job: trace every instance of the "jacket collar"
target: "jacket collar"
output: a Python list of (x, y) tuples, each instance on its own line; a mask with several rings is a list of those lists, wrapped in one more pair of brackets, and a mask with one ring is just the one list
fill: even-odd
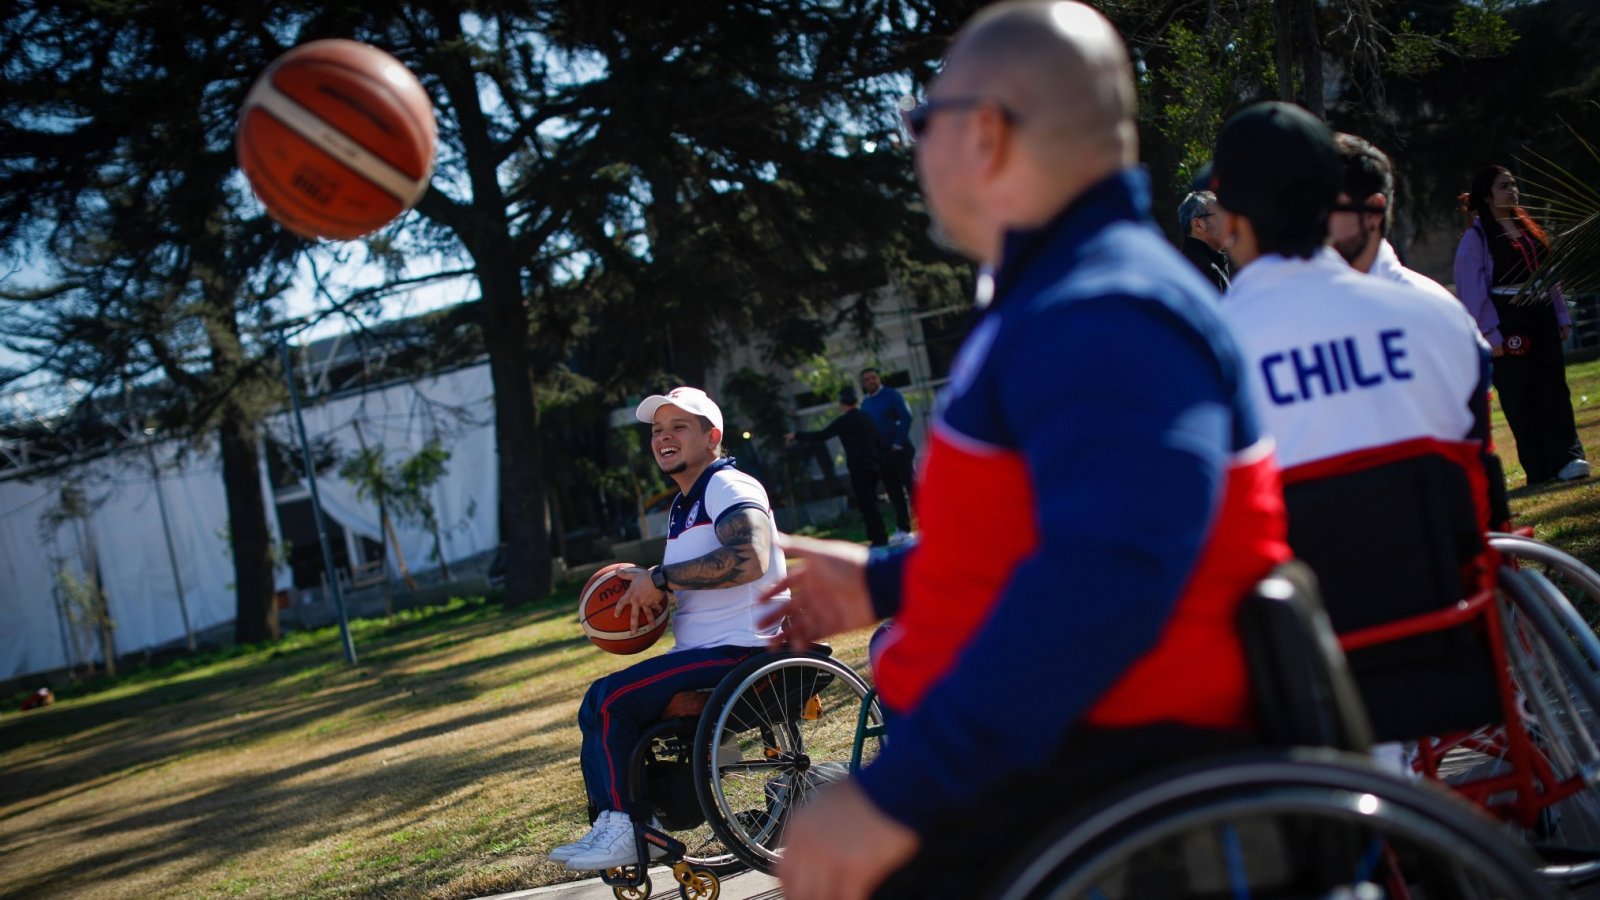
[(989, 308), (998, 307), (1007, 297), (1025, 286), (1029, 274), (1034, 273), (1034, 261), (1043, 254), (1073, 256), (1076, 248), (1110, 223), (1123, 220), (1142, 221), (1150, 219), (1150, 178), (1142, 168), (1126, 168), (1091, 186), (1075, 198), (1048, 223), (1036, 229), (1007, 231), (1002, 244), (1002, 263), (994, 277), (994, 298)]

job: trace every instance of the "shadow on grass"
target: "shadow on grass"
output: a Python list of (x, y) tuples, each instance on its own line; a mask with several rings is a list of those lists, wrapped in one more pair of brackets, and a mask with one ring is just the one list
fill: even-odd
[[(508, 749), (480, 748), (378, 761), (364, 771), (288, 784), (297, 778), (411, 741), (448, 732), (516, 711), (471, 714), (389, 739), (311, 759), (272, 773), (271, 781), (234, 778), (222, 780), (201, 794), (153, 809), (124, 816), (84, 832), (97, 838), (156, 829), (168, 837), (158, 844), (128, 845), (125, 840), (113, 841), (117, 848), (66, 859), (7, 882), (8, 896), (58, 896), (78, 886), (115, 884), (153, 868), (176, 864), (190, 886), (204, 884), (208, 873), (221, 870), (241, 848), (271, 845), (305, 848), (282, 860), (283, 889), (307, 876), (313, 888), (323, 881), (354, 881), (354, 870), (371, 862), (311, 848), (325, 840), (380, 825), (396, 838), (410, 829), (429, 825), (441, 797), (465, 790), (469, 796), (494, 776), (527, 768), (524, 755)], [(437, 844), (386, 858), (383, 873), (363, 873), (360, 879), (366, 897), (415, 892), (415, 885), (467, 860), (485, 855), (503, 834), (486, 827), (477, 834), (456, 834), (448, 851), (436, 852)]]
[[(42, 734), (20, 743), (53, 738), (71, 738), (63, 753), (34, 762), (8, 766), (8, 777), (0, 782), (0, 806), (25, 805), (6, 811), (0, 821), (28, 812), (43, 804), (25, 804), (73, 784), (79, 787), (53, 801), (94, 789), (108, 777), (128, 777), (202, 752), (277, 734), (291, 734), (342, 712), (377, 719), (463, 702), (514, 683), (535, 679), (564, 665), (563, 652), (588, 643), (581, 635), (503, 651), (415, 673), (394, 670), (398, 666), (415, 661), (417, 653), (374, 654), (374, 660), (355, 669), (328, 669), (325, 686), (307, 698), (294, 683), (284, 685), (286, 665), (277, 662), (239, 672), (225, 671), (180, 683), (157, 687), (125, 700), (49, 710), (52, 721)], [(506, 629), (502, 621), (485, 621), (462, 630), (485, 638)], [(555, 655), (548, 663), (528, 669), (528, 661)], [(103, 706), (115, 706), (117, 715), (109, 719)], [(500, 671), (499, 678), (482, 677)]]

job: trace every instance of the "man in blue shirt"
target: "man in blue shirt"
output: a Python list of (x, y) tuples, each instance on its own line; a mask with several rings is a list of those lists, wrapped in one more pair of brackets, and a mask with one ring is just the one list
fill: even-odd
[(911, 409), (900, 391), (883, 383), (881, 373), (873, 366), (862, 370), (860, 377), (864, 397), (860, 408), (873, 422), (877, 429), (882, 449), (882, 477), (896, 517), (897, 530), (890, 538), (890, 544), (898, 545), (908, 538), (913, 529), (910, 514), (910, 502), (913, 496), (915, 448), (910, 439)]

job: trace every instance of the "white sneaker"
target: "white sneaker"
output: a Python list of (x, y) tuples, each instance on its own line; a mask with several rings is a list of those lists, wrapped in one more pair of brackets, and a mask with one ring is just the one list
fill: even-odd
[(588, 833), (574, 842), (556, 847), (547, 853), (547, 858), (553, 862), (564, 863), (574, 856), (586, 849), (602, 830), (601, 826), (609, 815), (611, 811), (602, 811), (599, 815)]
[(1556, 476), (1559, 481), (1571, 481), (1589, 476), (1591, 472), (1590, 464), (1585, 459), (1573, 459), (1563, 466)]
[(898, 546), (906, 542), (911, 539), (912, 535), (904, 531), (897, 529), (890, 537), (888, 542), (890, 546)]
[[(594, 834), (585, 847), (567, 858), (566, 864), (569, 869), (575, 871), (599, 870), (640, 863), (637, 854), (634, 824), (627, 814), (617, 811), (605, 811), (596, 821)], [(667, 854), (663, 849), (647, 843), (652, 860)]]

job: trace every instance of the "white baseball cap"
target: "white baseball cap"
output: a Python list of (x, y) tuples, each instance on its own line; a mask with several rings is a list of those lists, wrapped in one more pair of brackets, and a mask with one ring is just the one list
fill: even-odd
[(672, 389), (666, 395), (653, 395), (644, 399), (636, 409), (636, 417), (640, 422), (653, 423), (653, 417), (662, 405), (672, 405), (692, 414), (702, 416), (710, 420), (712, 426), (722, 431), (724, 427), (724, 420), (719, 408), (704, 391), (693, 387), (681, 386)]

